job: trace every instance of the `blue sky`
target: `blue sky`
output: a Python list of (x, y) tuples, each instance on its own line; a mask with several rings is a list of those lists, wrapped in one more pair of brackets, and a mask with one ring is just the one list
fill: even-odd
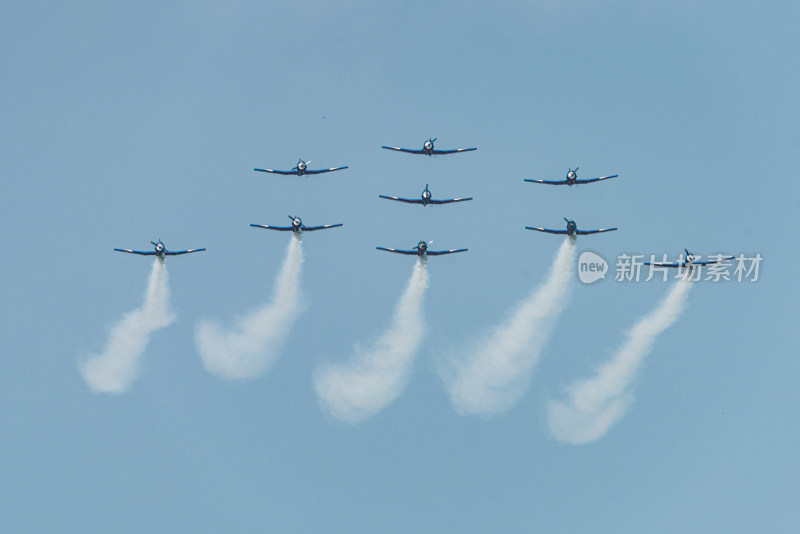
[[(800, 131), (796, 64), (798, 8), (789, 2), (618, 2), (381, 2), (139, 4), (20, 2), (6, 6), (0, 33), (3, 98), (1, 102), (3, 283), (0, 390), (0, 514), (8, 531), (198, 531), (457, 532), (788, 531), (798, 528), (798, 337), (794, 267), (800, 259), (791, 231), (799, 213)], [(759, 253), (765, 258), (758, 283), (696, 284), (681, 318), (658, 339), (637, 380), (633, 410), (602, 439), (580, 447), (552, 439), (545, 417), (546, 401), (609, 357), (632, 324), (656, 305), (669, 286), (659, 283), (574, 285), (524, 397), (511, 411), (490, 419), (455, 414), (436, 369), (443, 352), (469, 346), (543, 280), (561, 240), (522, 227), (560, 226), (565, 215), (584, 227), (619, 226), (620, 231), (579, 240), (578, 246), (614, 259), (618, 253)], [(402, 397), (372, 418), (355, 426), (326, 419), (313, 390), (312, 375), (321, 364), (344, 361), (386, 327), (414, 260), (375, 251), (377, 245), (407, 249), (422, 238), (444, 248), (470, 247), (469, 253), (431, 260), (424, 310), (429, 329)], [(249, 223), (284, 224), (289, 213), (309, 224), (344, 223), (344, 228), (307, 235), (301, 284), (306, 305), (271, 371), (251, 381), (227, 382), (206, 372), (194, 345), (194, 327), (201, 318), (227, 321), (267, 300), (289, 237), (248, 227)], [(143, 357), (144, 372), (125, 395), (93, 395), (81, 378), (77, 362), (102, 348), (112, 324), (141, 302), (151, 260), (112, 252), (113, 247), (142, 248), (160, 237), (169, 248), (208, 247), (205, 253), (167, 260), (176, 323), (154, 335)], [(475, 196), (468, 204), (422, 208), (378, 200), (378, 194), (416, 196), (428, 182), (435, 196)], [(252, 167), (291, 168), (300, 157), (322, 167), (349, 165), (348, 171), (301, 179), (253, 173)], [(381, 144), (414, 147), (434, 136), (439, 148), (478, 146), (475, 153), (432, 158), (380, 151)], [(571, 189), (525, 184), (523, 178), (558, 179), (578, 164), (583, 177), (620, 173), (619, 179)]]

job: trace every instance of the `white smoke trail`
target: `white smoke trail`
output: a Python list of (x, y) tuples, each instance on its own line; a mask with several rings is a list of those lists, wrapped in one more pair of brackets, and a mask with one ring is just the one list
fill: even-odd
[(455, 410), (461, 415), (481, 415), (486, 416), (509, 410), (524, 394), (532, 370), (538, 362), (540, 354), (565, 303), (565, 297), (572, 274), (575, 250), (575, 240), (568, 237), (561, 245), (544, 284), (528, 296), (505, 322), (494, 328), (465, 359), (459, 360), (454, 356), (449, 357), (439, 369)]
[(139, 368), (139, 358), (146, 348), (152, 333), (171, 324), (176, 319), (169, 309), (169, 293), (167, 271), (163, 261), (156, 259), (153, 264), (145, 294), (144, 302), (140, 308), (126, 314), (111, 330), (105, 350), (101, 354), (93, 356), (79, 364), (82, 376), (94, 393), (122, 393), (128, 389), (137, 376)]
[(400, 395), (408, 380), (411, 364), (424, 336), (425, 328), (421, 306), (428, 283), (427, 265), (424, 260), (418, 259), (407, 287), (397, 305), (392, 323), (379, 339), (371, 346), (365, 349), (355, 346), (355, 357), (348, 364), (328, 365), (317, 370), (314, 379), (316, 392), (324, 409), (335, 418), (350, 423), (356, 423), (373, 415), (395, 400)]
[(289, 242), (283, 266), (275, 282), (272, 301), (236, 319), (234, 327), (224, 331), (221, 326), (211, 321), (200, 321), (195, 330), (195, 342), (205, 367), (210, 372), (227, 379), (245, 379), (255, 377), (269, 369), (276, 359), (284, 339), (302, 309), (299, 282), (303, 258), (302, 243), (300, 239), (292, 237)]
[(651, 350), (656, 337), (675, 322), (683, 310), (691, 285), (691, 278), (687, 276), (674, 285), (655, 309), (635, 324), (628, 333), (625, 341), (609, 361), (599, 368), (593, 377), (578, 380), (566, 388), (567, 400), (563, 402), (550, 401), (548, 407), (548, 421), (551, 432), (557, 440), (578, 444), (583, 444), (599, 439), (618, 421), (625, 415), (633, 400), (633, 394), (630, 387), (644, 358)]

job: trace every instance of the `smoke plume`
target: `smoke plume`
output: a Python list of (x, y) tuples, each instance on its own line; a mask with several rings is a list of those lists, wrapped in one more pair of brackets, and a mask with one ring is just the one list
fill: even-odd
[(283, 265), (274, 285), (273, 297), (271, 301), (237, 318), (233, 327), (226, 330), (216, 322), (206, 320), (198, 323), (195, 332), (195, 342), (205, 367), (210, 372), (227, 379), (245, 379), (255, 377), (266, 371), (275, 361), (285, 338), (302, 308), (299, 283), (303, 254), (301, 240), (293, 236), (290, 240)]
[(539, 361), (540, 354), (565, 303), (574, 261), (575, 241), (568, 237), (561, 245), (544, 284), (531, 293), (504, 322), (494, 328), (462, 359), (452, 356), (442, 363), (441, 373), (453, 407), (459, 414), (487, 416), (509, 410), (523, 395), (528, 384), (532, 370)]
[(401, 393), (407, 382), (413, 359), (424, 337), (425, 326), (421, 307), (428, 282), (427, 266), (425, 261), (418, 259), (407, 287), (397, 305), (392, 322), (383, 335), (367, 348), (355, 347), (355, 354), (351, 362), (335, 365), (331, 364), (317, 370), (315, 374), (315, 388), (323, 408), (335, 418), (350, 423), (356, 423), (373, 415), (395, 400)]
[(651, 350), (656, 338), (677, 320), (683, 309), (691, 286), (691, 277), (685, 277), (675, 284), (655, 309), (636, 323), (627, 334), (627, 338), (611, 359), (597, 370), (594, 376), (577, 380), (566, 388), (567, 399), (563, 401), (550, 401), (548, 407), (548, 424), (553, 435), (557, 440), (577, 444), (583, 444), (599, 439), (618, 421), (625, 415), (633, 400), (632, 384), (645, 357)]
[(94, 393), (121, 393), (127, 390), (138, 375), (140, 357), (146, 348), (152, 333), (171, 324), (175, 319), (169, 308), (169, 295), (167, 271), (163, 261), (156, 259), (152, 266), (144, 301), (141, 307), (124, 315), (122, 319), (112, 327), (106, 347), (102, 353), (89, 357), (86, 361), (79, 363), (79, 367), (86, 382)]

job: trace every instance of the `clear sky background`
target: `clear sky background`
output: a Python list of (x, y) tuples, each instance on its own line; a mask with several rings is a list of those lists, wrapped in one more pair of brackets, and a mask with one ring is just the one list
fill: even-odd
[[(0, 516), (4, 531), (543, 532), (786, 532), (800, 529), (800, 449), (797, 286), (800, 147), (797, 6), (791, 2), (540, 1), (524, 2), (199, 2), (195, 3), (7, 2), (0, 25), (0, 132), (2, 281), (0, 355)], [(619, 226), (618, 232), (578, 239), (578, 251), (590, 249), (610, 259), (624, 253), (760, 253), (764, 258), (758, 283), (697, 283), (682, 318), (658, 339), (637, 380), (634, 409), (601, 440), (582, 446), (559, 443), (547, 431), (545, 402), (608, 358), (634, 322), (653, 308), (670, 286), (661, 282), (573, 284), (570, 299), (521, 402), (505, 414), (484, 420), (455, 414), (436, 369), (443, 352), (468, 346), (507, 315), (545, 276), (562, 239), (524, 230), (524, 226), (562, 227), (564, 215), (589, 228)], [(403, 397), (371, 419), (355, 426), (328, 419), (318, 405), (311, 376), (322, 363), (348, 361), (355, 342), (366, 343), (385, 328), (415, 260), (376, 251), (375, 245), (408, 249), (421, 239), (436, 240), (434, 248), (470, 248), (470, 252), (429, 261), (430, 284), (424, 305), (429, 330)], [(273, 369), (255, 380), (229, 383), (205, 371), (193, 343), (199, 319), (230, 320), (268, 299), (289, 236), (248, 227), (249, 223), (288, 224), (286, 214), (299, 214), (307, 225), (345, 223), (343, 228), (306, 235), (302, 287), (306, 305)], [(114, 253), (113, 247), (147, 249), (159, 237), (171, 249), (207, 247), (207, 252), (167, 260), (176, 323), (156, 333), (143, 357), (144, 371), (127, 394), (91, 394), (76, 363), (103, 348), (111, 325), (141, 302), (152, 259)], [(470, 203), (425, 208), (385, 202), (378, 195), (416, 196), (428, 182), (436, 197), (475, 196)], [(301, 179), (252, 172), (252, 167), (291, 168), (300, 156), (319, 167), (350, 166), (346, 171)], [(478, 152), (434, 158), (381, 151), (380, 145), (416, 147), (429, 137), (438, 137), (437, 148), (479, 147)], [(619, 173), (619, 179), (575, 188), (526, 184), (524, 178), (558, 179), (578, 164), (582, 178)]]

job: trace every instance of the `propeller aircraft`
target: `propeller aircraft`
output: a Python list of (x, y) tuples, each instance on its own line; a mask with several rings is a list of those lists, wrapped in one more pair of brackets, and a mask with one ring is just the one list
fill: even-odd
[(463, 148), (451, 150), (438, 150), (434, 148), (434, 144), (437, 138), (429, 138), (423, 145), (421, 149), (417, 150), (397, 147), (383, 146), (380, 148), (414, 154), (422, 154), (430, 156), (435, 155), (440, 155), (464, 152), (477, 150), (477, 148)]
[(568, 169), (568, 171), (565, 180), (557, 181), (553, 181), (533, 179), (525, 179), (526, 182), (550, 184), (551, 185), (566, 185), (570, 186), (590, 183), (613, 178), (618, 177), (618, 174), (589, 179), (577, 179), (577, 171), (579, 167), (574, 168), (576, 169)]
[(611, 228), (590, 230), (579, 230), (574, 220), (564, 219), (567, 223), (565, 230), (557, 230), (535, 227), (525, 227), (526, 229), (555, 234), (567, 235), (574, 238), (578, 235), (586, 235), (612, 231), (619, 229), (615, 227)]
[(701, 261), (696, 261), (695, 256), (686, 249), (684, 249), (686, 254), (685, 257), (681, 254), (678, 262), (644, 262), (644, 265), (650, 265), (662, 267), (680, 268), (685, 267), (691, 267), (697, 265), (705, 265), (719, 263), (725, 261), (729, 261), (735, 258), (734, 256), (726, 257), (721, 257), (717, 260)]
[(410, 255), (415, 255), (424, 260), (429, 256), (433, 256), (450, 254), (462, 252), (465, 252), (469, 249), (456, 249), (437, 251), (428, 250), (428, 245), (433, 243), (433, 241), (427, 241), (421, 240), (414, 249), (408, 250), (380, 247), (376, 247), (376, 249), (399, 254)]
[(140, 251), (128, 249), (124, 249), (114, 248), (115, 251), (141, 255), (156, 256), (163, 262), (166, 256), (180, 255), (197, 252), (205, 251), (206, 248), (193, 249), (178, 251), (170, 251), (166, 249), (162, 241), (159, 239), (157, 243), (151, 241), (151, 244), (155, 246), (153, 251)]
[(298, 176), (302, 176), (305, 174), (312, 175), (347, 169), (349, 166), (344, 166), (332, 168), (312, 170), (307, 168), (307, 166), (311, 161), (306, 162), (299, 158), (297, 165), (291, 170), (286, 171), (282, 170), (264, 169), (254, 168), (254, 171), (265, 172), (284, 175), (290, 175), (295, 174)]
[(300, 217), (288, 215), (288, 216), (292, 221), (291, 226), (284, 227), (282, 226), (273, 226), (267, 225), (249, 224), (252, 227), (267, 229), (279, 231), (292, 231), (296, 237), (300, 237), (304, 231), (313, 231), (344, 226), (342, 223), (329, 225), (315, 226), (308, 226), (304, 225)]
[(472, 200), (474, 197), (464, 198), (438, 199), (433, 199), (427, 183), (425, 188), (421, 194), (420, 198), (414, 199), (381, 195), (378, 196), (381, 198), (413, 204), (419, 204), (426, 206), (429, 204), (435, 205), (452, 203)]

